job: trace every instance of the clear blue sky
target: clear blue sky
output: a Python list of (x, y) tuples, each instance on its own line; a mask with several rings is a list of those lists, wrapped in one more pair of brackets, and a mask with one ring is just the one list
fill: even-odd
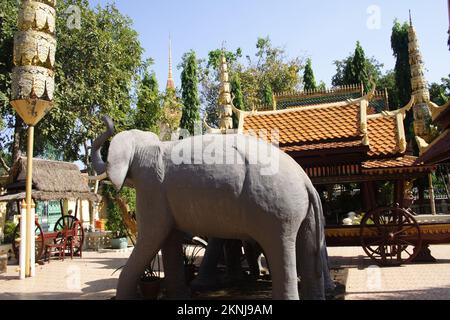
[[(360, 41), (368, 56), (373, 56), (385, 65), (386, 70), (393, 69), (395, 63), (390, 46), (390, 36), (394, 18), (404, 21), (408, 20), (408, 9), (412, 10), (414, 24), (417, 30), (429, 82), (436, 82), (450, 73), (450, 53), (447, 45), (449, 22), (447, 0), (394, 0), (325, 0), (319, 1), (287, 0), (221, 0), (169, 0), (165, 1), (133, 0), (115, 0), (120, 11), (133, 19), (135, 28), (138, 32), (147, 57), (152, 57), (155, 61), (154, 70), (163, 89), (167, 80), (168, 33), (172, 35), (174, 66), (179, 64), (182, 54), (193, 48), (200, 57), (205, 57), (210, 50), (219, 48), (225, 40), (227, 49), (232, 50), (241, 47), (245, 55), (254, 55), (256, 38), (269, 36), (274, 45), (285, 47), (288, 56), (305, 56), (313, 58), (313, 66), (317, 81), (323, 80), (329, 86), (335, 71), (333, 61), (345, 57), (354, 50), (356, 41)], [(93, 6), (99, 4), (103, 5), (113, 0), (89, 0)], [(180, 72), (175, 69), (175, 82), (180, 87)]]

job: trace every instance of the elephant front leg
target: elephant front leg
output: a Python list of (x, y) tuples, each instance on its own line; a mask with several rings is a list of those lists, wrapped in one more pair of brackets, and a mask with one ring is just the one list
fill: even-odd
[(186, 278), (184, 266), (183, 249), (183, 234), (175, 229), (170, 235), (164, 245), (162, 250), (165, 279), (165, 284), (167, 291), (167, 295), (169, 299), (183, 299), (190, 298), (190, 293), (188, 288), (185, 283)]
[(145, 268), (149, 266), (154, 257), (158, 254), (160, 248), (159, 243), (141, 243), (138, 241), (126, 265), (122, 271), (119, 280), (117, 291), (116, 299), (121, 300), (133, 300), (138, 298), (138, 286), (140, 278), (143, 275)]
[[(139, 281), (145, 270), (151, 263), (161, 249), (172, 229), (172, 224), (170, 220), (162, 215), (148, 215), (145, 220), (141, 218), (138, 233), (138, 239), (134, 250), (120, 276), (117, 291), (117, 299), (126, 300), (135, 299), (137, 296), (137, 290)], [(159, 221), (158, 225), (153, 221)]]

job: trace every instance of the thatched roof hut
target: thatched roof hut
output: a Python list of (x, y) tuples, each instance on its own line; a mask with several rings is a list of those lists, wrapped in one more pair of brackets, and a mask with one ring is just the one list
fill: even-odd
[[(38, 159), (33, 159), (33, 189), (32, 196), (35, 201), (66, 200), (81, 200), (100, 201), (101, 197), (91, 192), (88, 183), (88, 176), (82, 174), (76, 164), (72, 163), (53, 161)], [(26, 198), (25, 189), (27, 169), (27, 157), (21, 157), (13, 166), (9, 182), (6, 186), (7, 194), (0, 197), (0, 202), (22, 200)]]

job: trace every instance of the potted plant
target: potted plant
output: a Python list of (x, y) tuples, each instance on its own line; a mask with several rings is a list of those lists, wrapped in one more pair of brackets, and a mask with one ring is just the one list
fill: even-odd
[(116, 236), (114, 236), (111, 240), (111, 245), (112, 249), (121, 250), (127, 249), (128, 247), (128, 239), (126, 235), (119, 233), (121, 232), (116, 232)]
[(192, 239), (187, 239), (187, 243), (183, 245), (183, 251), (185, 274), (186, 280), (186, 284), (189, 285), (195, 278), (198, 271), (197, 261), (201, 253), (206, 249), (207, 243), (203, 239), (196, 237), (190, 238)]
[(141, 277), (139, 285), (142, 297), (147, 300), (157, 300), (159, 296), (161, 289), (161, 285), (162, 281), (161, 276), (161, 267), (159, 253), (155, 258), (145, 270), (143, 275)]
[(16, 228), (17, 224), (12, 221), (8, 221), (5, 223), (4, 230), (4, 236), (3, 241), (0, 241), (0, 254), (2, 254), (6, 253), (8, 257), (8, 259), (10, 259), (13, 247), (12, 248), (12, 244), (14, 240), (14, 232)]
[(105, 196), (107, 208), (107, 217), (106, 226), (107, 230), (112, 232), (111, 245), (112, 249), (120, 249), (122, 250), (128, 248), (128, 240), (126, 227), (124, 225), (121, 214), (120, 209), (114, 200), (117, 193), (112, 186), (105, 186), (103, 191)]

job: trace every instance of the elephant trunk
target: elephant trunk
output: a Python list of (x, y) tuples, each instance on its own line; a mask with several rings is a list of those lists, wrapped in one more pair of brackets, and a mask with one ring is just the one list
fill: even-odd
[(102, 160), (101, 151), (103, 146), (108, 139), (114, 135), (114, 124), (111, 118), (107, 116), (104, 116), (103, 119), (107, 127), (107, 131), (105, 132), (94, 141), (92, 148), (92, 160), (94, 169), (98, 175), (102, 175), (106, 173), (107, 167), (106, 163)]

